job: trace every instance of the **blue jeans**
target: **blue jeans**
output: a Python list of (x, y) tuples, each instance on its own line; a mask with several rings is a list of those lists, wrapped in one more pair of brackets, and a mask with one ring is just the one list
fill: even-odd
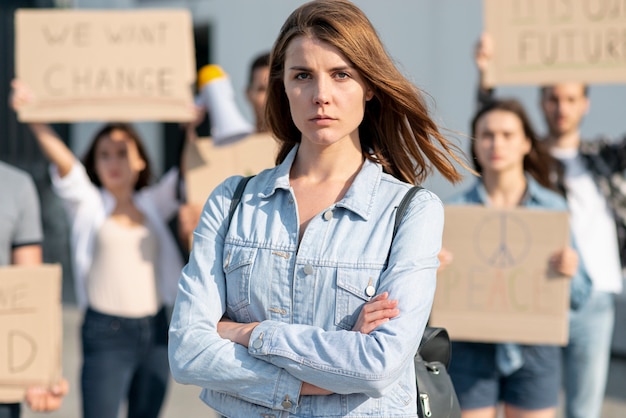
[(20, 416), (20, 409), (21, 405), (18, 403), (4, 404), (0, 403), (0, 418), (19, 418)]
[(82, 327), (83, 364), (81, 377), (83, 418), (117, 418), (119, 409), (123, 402), (127, 400), (128, 418), (154, 418), (158, 417), (166, 392), (169, 375), (169, 368), (167, 354), (167, 320), (164, 308), (155, 316), (140, 318), (130, 318), (111, 316), (88, 309)]
[(600, 292), (593, 290), (587, 302), (579, 310), (570, 312), (570, 333), (568, 345), (563, 348), (565, 399), (566, 418), (599, 418), (601, 414), (610, 360), (611, 346), (615, 314), (614, 295), (610, 293)]

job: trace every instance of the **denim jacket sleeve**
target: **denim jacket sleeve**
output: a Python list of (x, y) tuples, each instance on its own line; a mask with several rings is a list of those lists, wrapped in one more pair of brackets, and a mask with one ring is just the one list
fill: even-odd
[(188, 264), (184, 267), (179, 281), (178, 292), (170, 325), (168, 350), (171, 370), (174, 378), (180, 383), (191, 384), (225, 393), (252, 403), (275, 409), (285, 409), (281, 405), (287, 395), (291, 399), (298, 399), (301, 381), (279, 367), (250, 356), (245, 347), (221, 338), (217, 331), (217, 325), (225, 311), (225, 280), (221, 264), (223, 247), (226, 230), (225, 220), (232, 195), (237, 183), (237, 178), (231, 178), (217, 187), (206, 202), (199, 224), (193, 235), (193, 247)]
[(378, 327), (369, 335), (347, 330), (326, 330), (309, 325), (287, 324), (275, 321), (263, 321), (252, 333), (248, 350), (251, 355), (286, 370), (295, 377), (340, 394), (363, 393), (371, 397), (381, 397), (390, 389), (407, 367), (412, 367), (413, 359), (431, 310), (436, 284), (436, 271), (439, 264), (437, 256), (440, 250), (443, 227), (443, 207), (438, 198), (428, 191), (421, 191), (413, 199), (403, 219), (393, 243), (388, 265), (381, 275), (378, 293), (389, 292), (390, 299), (398, 299), (399, 316)]

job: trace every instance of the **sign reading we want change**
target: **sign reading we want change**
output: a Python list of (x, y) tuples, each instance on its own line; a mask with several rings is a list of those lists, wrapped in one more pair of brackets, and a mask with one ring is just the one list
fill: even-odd
[(485, 75), (485, 83), (490, 86), (508, 84), (551, 84), (565, 81), (591, 83), (626, 83), (626, 1), (622, 0), (483, 0), (485, 29), (494, 40), (494, 58)]
[(62, 337), (61, 292), (61, 266), (56, 264), (33, 266), (12, 266), (0, 267), (0, 403), (21, 401), (28, 386), (35, 384), (46, 386), (55, 383), (61, 377)]
[(446, 206), (443, 247), (453, 254), (453, 260), (444, 270), (438, 273), (436, 294), (430, 319), (430, 325), (445, 327), (453, 340), (480, 342), (513, 342), (529, 344), (549, 344), (566, 345), (568, 338), (569, 292), (570, 279), (554, 272), (548, 264), (551, 255), (569, 245), (569, 227), (567, 212), (517, 208), (509, 210), (501, 210), (475, 205), (470, 206)]
[(194, 115), (192, 86), (196, 77), (192, 26), (189, 12), (184, 10), (127, 10), (123, 11), (95, 10), (32, 10), (20, 9), (15, 14), (16, 64), (16, 77), (26, 84), (32, 92), (33, 101), (19, 110), (19, 120), (26, 122), (69, 122), (86, 120), (132, 121), (136, 120), (191, 121)]

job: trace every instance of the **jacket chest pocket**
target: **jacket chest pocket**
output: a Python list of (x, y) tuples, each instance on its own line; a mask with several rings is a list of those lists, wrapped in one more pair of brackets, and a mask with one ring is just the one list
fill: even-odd
[(257, 252), (256, 248), (243, 247), (230, 245), (226, 245), (224, 249), (224, 257), (223, 268), (225, 276), (227, 296), (226, 299), (228, 309), (233, 312), (237, 312), (250, 304), (250, 291), (252, 270)]
[(380, 270), (372, 269), (358, 269), (338, 268), (337, 273), (336, 285), (337, 283), (335, 310), (335, 325), (347, 330), (352, 330), (363, 305), (377, 294)]

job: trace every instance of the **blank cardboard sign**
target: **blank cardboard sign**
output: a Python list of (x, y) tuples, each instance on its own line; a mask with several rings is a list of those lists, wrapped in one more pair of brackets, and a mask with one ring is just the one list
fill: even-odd
[(0, 402), (15, 400), (3, 398), (3, 389), (23, 389), (32, 384), (47, 385), (57, 381), (61, 376), (62, 319), (61, 314), (61, 266), (57, 264), (35, 266), (16, 266), (0, 267)]
[(236, 142), (224, 145), (216, 146), (210, 138), (203, 138), (197, 140), (186, 147), (184, 158), (185, 164), (185, 178), (187, 189), (187, 197), (189, 202), (203, 204), (213, 189), (228, 177), (235, 175), (242, 175), (246, 176), (256, 174), (264, 169), (273, 167), (278, 150), (278, 142), (268, 134), (259, 133), (248, 136)]
[(19, 111), (18, 118), (25, 122), (70, 122), (86, 120), (116, 121), (158, 120), (163, 121), (191, 121), (194, 115), (192, 86), (195, 80), (195, 59), (191, 18), (188, 10), (97, 10), (19, 9), (15, 14), (16, 76), (32, 90), (33, 101)]
[(444, 270), (438, 273), (437, 288), (430, 321), (431, 325), (446, 327), (453, 340), (481, 342), (513, 342), (531, 344), (549, 344), (566, 345), (568, 337), (568, 326), (570, 279), (554, 272), (549, 266), (549, 258), (555, 252), (569, 245), (569, 225), (567, 212), (520, 208), (508, 210), (500, 210), (477, 205), (459, 206), (445, 206), (445, 223), (442, 246), (453, 254), (453, 260)]

